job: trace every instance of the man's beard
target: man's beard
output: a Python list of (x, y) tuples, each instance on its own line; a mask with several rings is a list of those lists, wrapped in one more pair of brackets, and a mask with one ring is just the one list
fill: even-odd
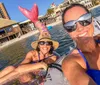
[(76, 40), (77, 46), (82, 52), (93, 52), (95, 49), (96, 48), (95, 43), (93, 38), (87, 38), (87, 42), (83, 41), (85, 40), (78, 39)]

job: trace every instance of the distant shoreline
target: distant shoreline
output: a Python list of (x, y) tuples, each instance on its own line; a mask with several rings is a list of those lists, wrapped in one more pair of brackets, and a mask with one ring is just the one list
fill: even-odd
[[(3, 49), (3, 48), (8, 46), (12, 44), (22, 40), (36, 34), (40, 32), (38, 30), (34, 30), (30, 32), (21, 36), (18, 38), (18, 37), (9, 41), (5, 42), (1, 44), (0, 45), (0, 50)], [(48, 26), (54, 26), (62, 23), (62, 21), (57, 21), (57, 22), (47, 25)], [(100, 34), (100, 29), (96, 28), (94, 30), (94, 35)], [(100, 17), (98, 17), (96, 18), (100, 20)]]
[[(34, 30), (32, 31), (31, 31), (28, 33), (16, 38), (6, 42), (0, 44), (0, 49), (4, 49), (3, 48), (8, 46), (12, 44), (22, 40), (36, 34), (40, 32), (38, 30)], [(63, 22), (59, 21), (57, 21), (57, 22), (47, 25), (48, 26), (54, 26)]]

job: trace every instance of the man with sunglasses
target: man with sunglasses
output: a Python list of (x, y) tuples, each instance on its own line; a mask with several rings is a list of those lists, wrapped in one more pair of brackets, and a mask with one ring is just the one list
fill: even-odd
[(70, 36), (76, 43), (76, 49), (72, 51), (72, 53), (67, 56), (63, 61), (62, 65), (62, 69), (64, 73), (65, 76), (68, 80), (71, 85), (100, 85), (100, 48), (98, 43), (100, 42), (100, 41), (96, 40), (95, 41), (93, 36), (94, 32), (93, 19), (91, 15), (91, 14), (88, 9), (84, 6), (83, 5), (74, 3), (75, 4), (72, 4), (65, 9), (63, 13), (62, 18), (64, 28), (66, 31)]

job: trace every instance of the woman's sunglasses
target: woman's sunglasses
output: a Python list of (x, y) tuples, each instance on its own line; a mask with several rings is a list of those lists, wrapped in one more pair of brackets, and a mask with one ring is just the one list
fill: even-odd
[(89, 26), (87, 25), (91, 24), (92, 20), (92, 16), (91, 13), (87, 13), (83, 15), (77, 20), (73, 20), (69, 21), (68, 22), (64, 24), (64, 28), (69, 32), (71, 32), (75, 31), (77, 27), (76, 24), (78, 22), (83, 26)]
[(50, 41), (39, 41), (38, 44), (40, 45), (44, 45), (44, 44), (48, 45), (52, 45), (54, 44)]

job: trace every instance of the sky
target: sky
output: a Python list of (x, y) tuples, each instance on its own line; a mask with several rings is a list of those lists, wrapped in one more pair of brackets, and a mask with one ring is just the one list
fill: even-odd
[(4, 3), (5, 8), (6, 8), (9, 15), (11, 19), (12, 20), (16, 20), (14, 21), (20, 22), (28, 19), (19, 11), (18, 6), (20, 6), (28, 9), (29, 11), (31, 9), (34, 3), (36, 3), (38, 5), (39, 11), (39, 15), (45, 15), (47, 11), (47, 10), (53, 2), (57, 5), (63, 2), (65, 0), (0, 0), (0, 2)]

